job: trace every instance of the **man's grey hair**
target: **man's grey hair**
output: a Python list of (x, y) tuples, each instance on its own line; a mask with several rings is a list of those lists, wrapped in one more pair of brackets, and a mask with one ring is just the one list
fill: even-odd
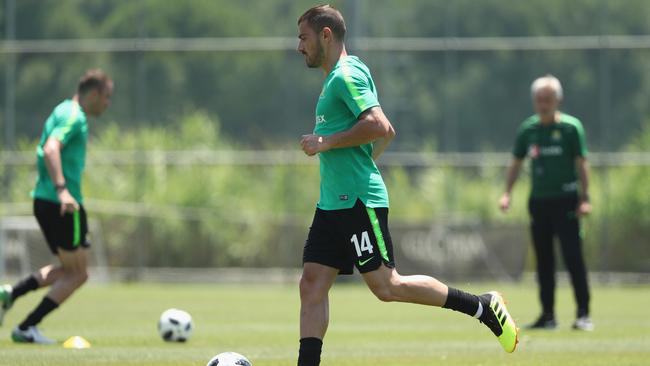
[(563, 89), (561, 83), (558, 78), (550, 74), (545, 75), (545, 76), (538, 78), (532, 83), (531, 88), (531, 96), (534, 98), (540, 90), (548, 88), (552, 89), (559, 101), (563, 99)]

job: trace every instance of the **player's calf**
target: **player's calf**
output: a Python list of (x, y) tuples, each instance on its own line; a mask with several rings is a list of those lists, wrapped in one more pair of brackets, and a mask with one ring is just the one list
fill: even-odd
[(63, 271), (62, 275), (52, 284), (48, 296), (60, 304), (62, 303), (88, 280), (87, 259), (87, 255), (88, 249), (80, 248), (73, 251), (59, 250), (58, 255)]
[(300, 324), (300, 345), (298, 363), (299, 366), (316, 366), (320, 364), (320, 358), (324, 335), (327, 329), (329, 317), (329, 312), (328, 293), (338, 273), (337, 269), (320, 264), (308, 262), (304, 264), (303, 273), (300, 282), (300, 295), (301, 301)]
[(378, 269), (362, 274), (365, 281), (368, 287), (379, 300), (387, 302), (406, 302), (439, 307), (443, 305), (446, 297), (447, 287), (443, 284), (432, 277), (419, 275), (413, 276), (402, 276), (393, 268), (381, 265)]
[(48, 297), (61, 304), (68, 298), (88, 280), (88, 272), (84, 270), (82, 271), (66, 271), (63, 276), (52, 285), (48, 294)]
[(88, 272), (85, 270), (81, 270), (83, 271), (78, 271), (71, 274), (69, 279), (71, 287), (72, 287), (73, 291), (75, 291), (81, 287), (88, 281), (89, 277)]

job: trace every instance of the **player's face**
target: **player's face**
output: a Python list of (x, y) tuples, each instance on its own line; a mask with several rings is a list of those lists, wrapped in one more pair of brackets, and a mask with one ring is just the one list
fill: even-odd
[(113, 90), (113, 86), (110, 82), (105, 89), (99, 90), (95, 90), (91, 91), (91, 95), (92, 105), (89, 112), (94, 116), (99, 116), (103, 114), (109, 106)]
[(324, 58), (324, 48), (321, 42), (320, 34), (316, 32), (305, 22), (301, 22), (299, 25), (299, 42), (297, 50), (304, 55), (307, 66), (311, 68), (318, 68), (323, 64)]
[(544, 88), (539, 90), (538, 90), (536, 94), (533, 99), (534, 108), (537, 114), (541, 117), (549, 117), (554, 116), (559, 106), (559, 102), (560, 102), (552, 88)]

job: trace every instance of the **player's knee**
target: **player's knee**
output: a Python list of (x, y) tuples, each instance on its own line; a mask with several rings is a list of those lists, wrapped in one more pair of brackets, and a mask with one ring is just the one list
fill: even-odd
[(89, 277), (88, 271), (85, 269), (77, 272), (76, 277), (78, 286), (80, 286), (87, 282)]
[(301, 300), (304, 302), (316, 302), (320, 300), (326, 296), (326, 290), (324, 290), (326, 287), (322, 285), (317, 277), (312, 275), (307, 274), (303, 274), (300, 280), (299, 287)]
[(372, 290), (373, 294), (377, 297), (377, 299), (383, 302), (392, 302), (397, 301), (397, 297), (396, 297), (394, 292), (390, 289), (391, 288), (387, 286), (385, 287), (377, 288)]
[(391, 291), (387, 289), (382, 289), (377, 291), (373, 291), (373, 292), (377, 298), (378, 299), (383, 302), (392, 302), (397, 300)]
[(65, 276), (69, 279), (68, 280), (73, 287), (77, 287), (77, 288), (81, 286), (86, 282), (87, 282), (89, 276), (87, 270), (85, 269), (76, 269), (67, 272)]
[(398, 300), (396, 288), (395, 289), (394, 285), (389, 281), (379, 283), (369, 284), (370, 289), (377, 299), (383, 302), (393, 302)]
[(366, 282), (372, 293), (382, 302), (389, 302), (400, 301), (400, 296), (399, 296), (402, 284), (402, 280), (400, 275), (396, 271), (392, 270), (387, 274), (377, 276), (367, 277)]

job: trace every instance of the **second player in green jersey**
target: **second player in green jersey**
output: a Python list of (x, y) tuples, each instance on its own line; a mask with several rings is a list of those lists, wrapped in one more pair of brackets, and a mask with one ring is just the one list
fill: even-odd
[(32, 193), (32, 197), (59, 203), (57, 190), (46, 165), (44, 148), (47, 141), (50, 137), (57, 139), (66, 147), (60, 151), (61, 163), (67, 189), (79, 204), (83, 203), (83, 198), (81, 192), (81, 186), (82, 174), (85, 167), (86, 150), (88, 130), (86, 114), (77, 101), (68, 98), (57, 106), (46, 121), (37, 150), (37, 164), (38, 176), (35, 188)]
[(81, 187), (85, 163), (88, 134), (87, 116), (99, 116), (108, 108), (113, 88), (112, 80), (103, 71), (95, 69), (87, 71), (79, 81), (76, 94), (58, 105), (46, 120), (37, 150), (37, 168), (38, 176), (35, 188), (32, 193), (34, 214), (51, 252), (58, 258), (59, 263), (45, 266), (13, 285), (0, 286), (0, 326), (5, 314), (19, 298), (39, 288), (50, 287), (47, 293), (31, 313), (13, 329), (11, 335), (13, 342), (48, 344), (55, 343), (39, 331), (38, 326), (45, 317), (57, 308), (85, 283), (88, 277), (87, 267), (89, 243), (86, 239), (88, 228)]

